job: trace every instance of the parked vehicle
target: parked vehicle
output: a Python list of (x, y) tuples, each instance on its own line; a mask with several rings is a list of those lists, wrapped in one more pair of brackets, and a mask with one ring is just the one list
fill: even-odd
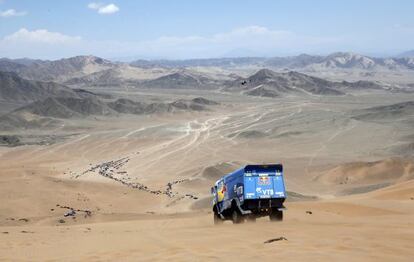
[(251, 221), (255, 221), (257, 217), (268, 216), (271, 221), (279, 221), (283, 220), (283, 211), (285, 208), (283, 204), (286, 198), (286, 194), (283, 175), (283, 166), (280, 164), (273, 164), (269, 165), (248, 165), (233, 172), (219, 179), (211, 189), (213, 196), (213, 205), (214, 223), (217, 224), (221, 223), (225, 220), (232, 220), (234, 224), (244, 222), (244, 220)]

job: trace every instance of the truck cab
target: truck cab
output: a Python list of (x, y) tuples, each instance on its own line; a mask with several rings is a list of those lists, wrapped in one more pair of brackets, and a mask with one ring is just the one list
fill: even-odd
[(224, 176), (217, 181), (211, 189), (213, 197), (213, 211), (215, 224), (219, 224), (225, 220), (231, 220), (235, 223), (241, 223), (245, 220), (254, 221), (259, 217), (265, 216), (269, 216), (271, 221), (279, 221), (283, 220), (283, 211), (285, 208), (283, 204), (286, 198), (286, 193), (283, 172), (283, 166), (280, 164), (272, 164), (270, 165), (248, 165)]

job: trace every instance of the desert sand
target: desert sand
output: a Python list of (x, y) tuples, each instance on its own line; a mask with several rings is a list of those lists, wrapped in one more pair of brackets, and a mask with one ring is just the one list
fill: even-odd
[[(39, 136), (51, 131), (60, 138), (50, 144), (0, 147), (0, 260), (11, 261), (100, 261), (104, 260), (139, 261), (169, 260), (180, 261), (238, 260), (337, 261), (412, 261), (414, 257), (414, 173), (412, 153), (408, 145), (413, 134), (412, 115), (403, 115), (383, 121), (356, 118), (362, 109), (413, 100), (412, 94), (361, 93), (356, 96), (327, 97), (319, 96), (283, 98), (258, 98), (212, 91), (118, 90), (106, 90), (121, 96), (166, 99), (202, 96), (221, 103), (206, 111), (134, 116), (98, 117), (91, 119), (70, 119), (54, 130), (40, 131), (21, 131), (21, 135)], [(284, 221), (276, 223), (263, 218), (254, 223), (213, 225), (209, 192), (211, 186), (218, 177), (248, 163), (276, 163), (284, 163), (286, 184), (289, 192)], [(69, 207), (77, 210), (76, 215), (65, 217)], [(280, 239), (267, 243), (270, 239)]]

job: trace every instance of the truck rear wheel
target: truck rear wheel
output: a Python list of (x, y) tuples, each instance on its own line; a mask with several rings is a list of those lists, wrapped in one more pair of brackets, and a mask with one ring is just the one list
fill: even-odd
[(219, 225), (223, 223), (224, 222), (219, 215), (215, 212), (213, 212), (213, 217), (214, 225)]
[(232, 220), (233, 224), (239, 224), (243, 222), (243, 218), (239, 211), (235, 209), (233, 209), (232, 216)]
[(272, 210), (269, 216), (270, 220), (273, 221), (282, 221), (283, 219), (283, 212), (276, 209), (274, 210)]
[(250, 215), (246, 217), (246, 221), (250, 223), (255, 223), (256, 221), (256, 216), (254, 215)]

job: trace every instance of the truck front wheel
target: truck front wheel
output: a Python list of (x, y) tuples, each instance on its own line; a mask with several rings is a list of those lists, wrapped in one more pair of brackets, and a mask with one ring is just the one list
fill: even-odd
[(243, 220), (244, 222), (243, 217), (237, 209), (233, 209), (232, 216), (232, 220), (233, 224), (239, 224), (243, 222)]
[(274, 211), (273, 209), (269, 216), (270, 220), (273, 221), (282, 221), (283, 219), (283, 212), (276, 209)]

